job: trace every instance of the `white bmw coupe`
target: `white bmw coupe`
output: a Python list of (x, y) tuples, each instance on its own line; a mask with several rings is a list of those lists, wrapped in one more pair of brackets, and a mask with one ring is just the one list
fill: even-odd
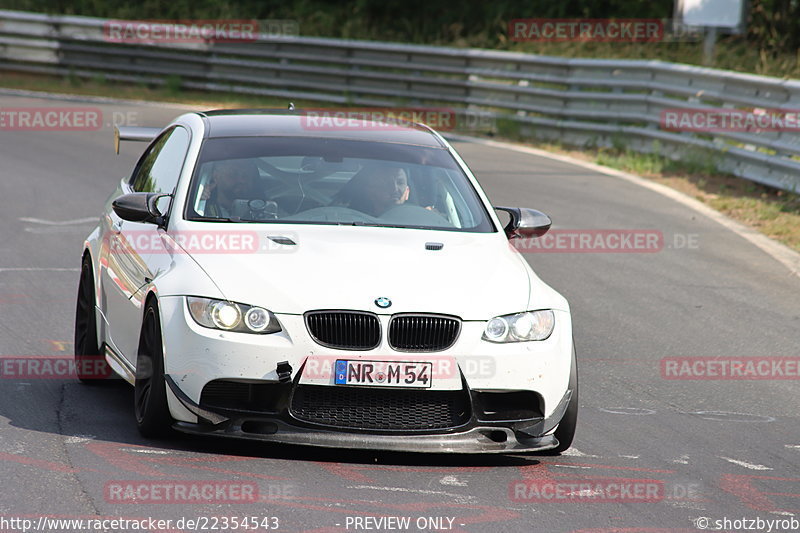
[[(364, 119), (340, 128), (308, 127), (302, 111), (227, 111), (183, 114), (164, 129), (118, 128), (115, 139), (150, 142), (129, 177), (123, 178), (107, 202), (100, 222), (84, 242), (75, 327), (75, 355), (80, 380), (90, 383), (113, 372), (135, 386), (135, 419), (142, 435), (156, 438), (172, 431), (317, 446), (422, 452), (469, 453), (563, 452), (572, 444), (578, 412), (577, 372), (569, 303), (536, 276), (509, 240), (542, 236), (552, 224), (547, 215), (525, 208), (494, 207), (456, 151), (436, 132), (421, 124), (386, 124)], [(509, 220), (504, 227), (495, 211), (503, 210)]]

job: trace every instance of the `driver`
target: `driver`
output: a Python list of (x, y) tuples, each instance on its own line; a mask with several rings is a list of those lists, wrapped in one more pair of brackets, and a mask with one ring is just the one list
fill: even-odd
[(234, 200), (241, 199), (249, 200), (259, 198), (259, 173), (258, 168), (252, 160), (246, 159), (218, 161), (214, 164), (209, 185), (203, 193), (206, 200), (204, 216), (209, 217), (229, 218), (232, 212)]
[(404, 204), (408, 200), (410, 192), (407, 174), (402, 168), (382, 165), (370, 165), (363, 168), (351, 179), (338, 196), (341, 203), (348, 207), (373, 216), (378, 217), (395, 206)]

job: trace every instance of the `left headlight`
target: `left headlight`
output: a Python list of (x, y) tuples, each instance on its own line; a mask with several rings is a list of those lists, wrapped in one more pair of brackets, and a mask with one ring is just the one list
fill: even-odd
[(539, 310), (495, 317), (487, 322), (482, 338), (491, 342), (502, 343), (546, 340), (551, 335), (555, 325), (555, 316), (552, 310)]
[(214, 299), (197, 297), (187, 297), (188, 308), (193, 319), (201, 326), (228, 331), (258, 334), (266, 334), (281, 331), (280, 323), (271, 311), (261, 307)]

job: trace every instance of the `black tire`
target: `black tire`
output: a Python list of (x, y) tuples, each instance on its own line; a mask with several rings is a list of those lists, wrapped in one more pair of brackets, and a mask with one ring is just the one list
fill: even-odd
[(162, 335), (158, 310), (155, 301), (151, 300), (146, 306), (144, 312), (138, 350), (136, 368), (136, 377), (134, 391), (134, 409), (138, 429), (141, 435), (148, 438), (158, 438), (170, 435), (173, 420), (168, 410), (166, 384), (164, 377), (164, 366), (162, 342)]
[(570, 448), (574, 439), (576, 429), (578, 412), (579, 408), (578, 403), (578, 372), (574, 346), (573, 345), (572, 362), (569, 385), (573, 392), (567, 408), (555, 432), (555, 436), (559, 442), (559, 446), (554, 449), (548, 451), (548, 453), (559, 454)]
[(88, 254), (83, 257), (76, 307), (74, 337), (74, 355), (77, 378), (84, 384), (95, 384), (108, 378), (112, 373), (111, 369), (107, 362), (98, 345), (95, 305), (94, 277), (91, 260)]

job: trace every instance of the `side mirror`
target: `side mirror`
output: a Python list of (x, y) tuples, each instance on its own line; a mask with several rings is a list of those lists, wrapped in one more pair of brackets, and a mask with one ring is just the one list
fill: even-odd
[(160, 198), (171, 196), (166, 194), (137, 192), (123, 195), (115, 199), (112, 203), (112, 207), (115, 213), (123, 220), (134, 222), (154, 223), (160, 226), (164, 225), (164, 217), (157, 207), (157, 203)]
[(504, 229), (506, 234), (509, 239), (520, 238), (539, 237), (547, 233), (553, 223), (548, 215), (533, 209), (521, 208), (497, 207), (494, 209), (506, 212), (510, 215), (510, 220)]

